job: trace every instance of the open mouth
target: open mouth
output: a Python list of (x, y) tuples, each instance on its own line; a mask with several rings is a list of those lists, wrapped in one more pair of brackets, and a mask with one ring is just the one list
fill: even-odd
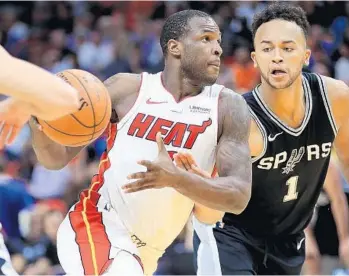
[(286, 74), (286, 71), (280, 69), (276, 69), (271, 71), (272, 75), (277, 76), (283, 75)]

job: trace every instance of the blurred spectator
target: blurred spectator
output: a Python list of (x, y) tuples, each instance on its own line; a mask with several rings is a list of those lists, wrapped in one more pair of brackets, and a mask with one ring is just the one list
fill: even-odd
[(18, 10), (13, 6), (6, 6), (1, 10), (0, 15), (2, 28), (6, 35), (6, 43), (4, 43), (5, 48), (11, 53), (15, 54), (14, 50), (17, 43), (27, 39), (29, 33), (29, 29), (27, 25), (22, 22), (18, 20)]
[(258, 82), (259, 78), (259, 74), (257, 68), (255, 68), (253, 63), (250, 57), (250, 50), (246, 47), (239, 47), (234, 54), (234, 61), (231, 66), (233, 74), (232, 78), (234, 78), (234, 87), (236, 92), (240, 93), (244, 93), (250, 91), (255, 87)]
[(25, 222), (24, 218), (22, 223), (27, 222), (27, 227), (23, 228), (23, 238), (9, 238), (7, 241), (8, 248), (12, 256), (13, 265), (16, 271), (21, 274), (28, 275), (52, 274), (49, 260), (46, 256), (47, 250), (50, 245), (50, 240), (44, 235), (43, 228), (43, 217), (46, 209), (39, 205), (36, 205), (32, 210), (28, 210), (26, 215), (28, 218)]
[(338, 60), (335, 65), (335, 78), (343, 81), (348, 85), (349, 85), (349, 39), (346, 39), (340, 46), (339, 50), (341, 55), (341, 56)]
[(85, 41), (81, 45), (77, 51), (78, 61), (82, 69), (87, 70), (93, 71), (97, 71), (102, 69), (108, 65), (111, 61), (113, 57), (113, 45), (108, 41), (104, 40), (100, 33), (93, 31)]
[(8, 175), (2, 174), (0, 177), (0, 219), (4, 232), (7, 237), (14, 238), (20, 238), (21, 234), (19, 222), (20, 218), (20, 213), (27, 208), (29, 208), (34, 205), (34, 201), (27, 189), (27, 185), (24, 181), (20, 179), (16, 179)]
[[(252, 89), (260, 81), (260, 77), (250, 58), (250, 52), (253, 48), (251, 30), (251, 22), (254, 14), (264, 7), (268, 2), (246, 1), (242, 2), (226, 1), (219, 2), (207, 1), (137, 1), (127, 2), (105, 1), (37, 2), (13, 1), (0, 1), (0, 42), (13, 55), (36, 64), (54, 73), (71, 68), (79, 68), (90, 71), (103, 80), (119, 72), (133, 73), (162, 71), (163, 65), (163, 57), (159, 43), (159, 37), (164, 19), (177, 11), (188, 8), (203, 10), (211, 14), (221, 29), (223, 54), (221, 70), (217, 82), (240, 93), (244, 93)], [(13, 144), (0, 153), (0, 167), (2, 174), (0, 178), (0, 220), (3, 224), (5, 232), (15, 266), (19, 273), (36, 275), (43, 274), (64, 274), (59, 265), (56, 253), (55, 238), (58, 226), (67, 210), (76, 200), (80, 191), (88, 187), (92, 176), (98, 171), (99, 158), (105, 147), (105, 141), (103, 136), (87, 147), (64, 169), (57, 171), (50, 171), (39, 165), (31, 148), (29, 129), (25, 128)], [(349, 84), (349, 2), (335, 1), (293, 1), (305, 9), (311, 25), (308, 44), (312, 54), (308, 70), (342, 80)], [(195, 274), (192, 264), (191, 239), (190, 223), (160, 260), (157, 274)]]
[(319, 62), (317, 63), (313, 66), (312, 72), (326, 76), (330, 77), (328, 76), (332, 75), (330, 73), (330, 71), (327, 65), (323, 63)]
[(52, 198), (61, 198), (64, 194), (70, 183), (72, 178), (72, 172), (68, 166), (60, 170), (49, 170), (45, 168), (41, 165), (37, 163), (34, 167), (32, 174), (32, 177), (30, 182), (29, 191), (32, 196), (37, 200)]

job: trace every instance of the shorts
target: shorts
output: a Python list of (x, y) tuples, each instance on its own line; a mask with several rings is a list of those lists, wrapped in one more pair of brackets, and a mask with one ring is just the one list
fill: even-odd
[(304, 234), (294, 235), (282, 239), (275, 237), (269, 240), (255, 237), (236, 227), (218, 224), (214, 226), (205, 225), (194, 219), (194, 256), (197, 275), (270, 275), (274, 274), (285, 275), (299, 275), (301, 271), (305, 258), (305, 245)]
[[(115, 210), (111, 207), (110, 203), (104, 200), (100, 197), (96, 208), (87, 207), (88, 212), (83, 212), (77, 208), (77, 204), (73, 206), (58, 229), (57, 238), (57, 252), (61, 264), (66, 273), (72, 275), (150, 275), (157, 269), (157, 262), (163, 253), (139, 242), (127, 229), (119, 218)], [(137, 248), (137, 244), (141, 244), (141, 248)]]

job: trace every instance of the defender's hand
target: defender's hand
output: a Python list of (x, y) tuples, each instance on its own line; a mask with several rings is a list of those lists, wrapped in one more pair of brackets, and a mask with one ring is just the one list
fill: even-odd
[(8, 98), (0, 102), (0, 150), (7, 144), (11, 144), (15, 139), (18, 135), (20, 131), (30, 118), (30, 114), (26, 112), (25, 107), (22, 103), (12, 98)]
[(126, 193), (130, 193), (139, 191), (147, 189), (157, 189), (167, 187), (175, 187), (177, 183), (178, 175), (178, 170), (172, 161), (166, 149), (161, 137), (161, 133), (158, 132), (156, 136), (156, 140), (158, 147), (158, 154), (157, 158), (153, 161), (146, 160), (142, 160), (137, 163), (147, 168), (147, 172), (139, 172), (128, 175), (128, 179), (133, 179), (138, 180), (131, 183), (124, 185), (123, 189)]
[(177, 166), (190, 172), (196, 174), (205, 178), (211, 178), (211, 175), (207, 172), (199, 168), (193, 157), (190, 153), (184, 152), (186, 153), (179, 152), (179, 153), (173, 155), (176, 164)]
[(349, 238), (343, 239), (345, 240), (340, 241), (339, 248), (339, 254), (340, 258), (347, 269), (349, 269)]

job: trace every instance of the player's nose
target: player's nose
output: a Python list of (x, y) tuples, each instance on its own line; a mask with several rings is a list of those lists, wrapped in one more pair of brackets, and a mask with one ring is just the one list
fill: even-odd
[(213, 50), (214, 55), (221, 57), (219, 56), (221, 56), (223, 51), (221, 45), (217, 42), (216, 42), (214, 47)]
[(279, 50), (277, 48), (275, 52), (274, 50), (275, 53), (273, 57), (273, 62), (279, 64), (277, 63), (282, 63), (283, 61), (283, 57), (281, 55)]

